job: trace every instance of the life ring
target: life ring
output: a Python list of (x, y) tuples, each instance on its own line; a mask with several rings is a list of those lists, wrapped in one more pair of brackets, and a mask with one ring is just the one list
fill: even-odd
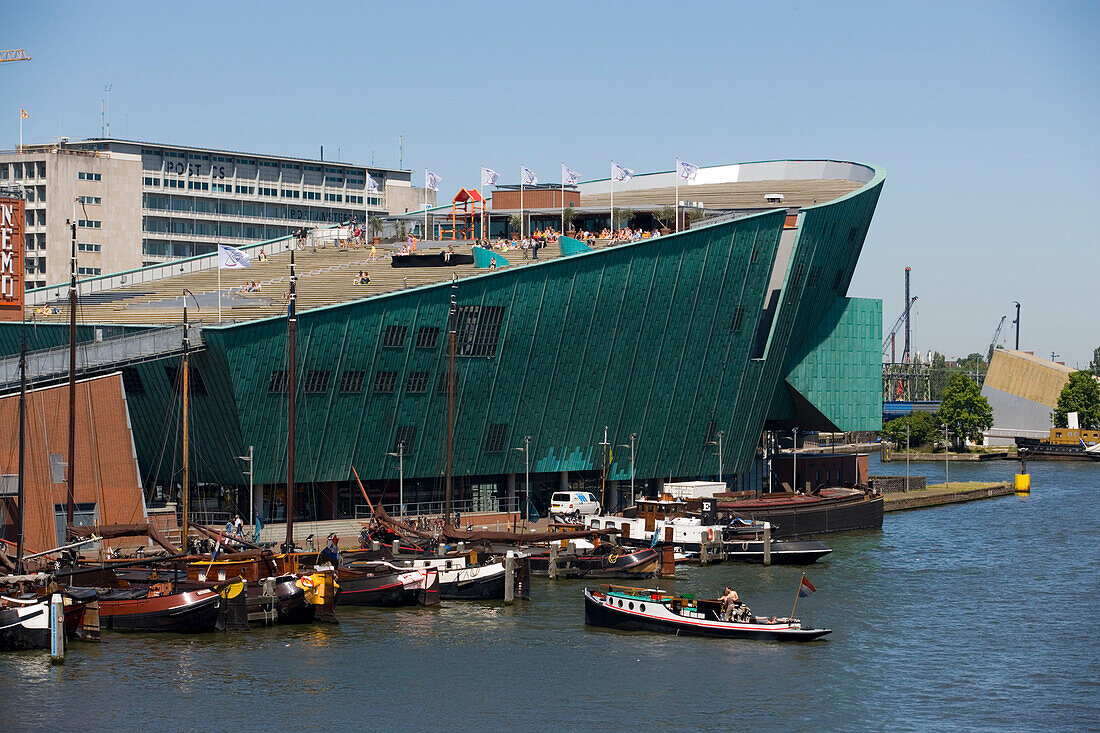
[(304, 576), (299, 578), (296, 584), (300, 587), (304, 589), (308, 589), (313, 588), (315, 584), (311, 576)]
[(714, 532), (713, 528), (709, 529), (708, 528), (707, 537), (708, 541), (713, 541), (714, 537)]
[(620, 557), (618, 553), (613, 553), (608, 556), (608, 560), (609, 564), (615, 564)]

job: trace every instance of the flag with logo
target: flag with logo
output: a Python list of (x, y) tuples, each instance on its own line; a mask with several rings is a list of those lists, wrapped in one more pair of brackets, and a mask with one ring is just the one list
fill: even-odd
[(623, 183), (631, 180), (634, 175), (634, 171), (612, 162), (611, 176), (613, 181)]
[(251, 263), (251, 259), (250, 255), (239, 249), (230, 246), (218, 244), (219, 264), (219, 268), (224, 269), (241, 269), (250, 267)]
[(563, 161), (562, 166), (562, 185), (575, 185), (579, 179), (579, 174), (566, 166)]
[(442, 182), (442, 178), (433, 172), (425, 169), (425, 188), (435, 191), (439, 191), (439, 186)]
[(678, 179), (682, 181), (689, 182), (694, 181), (698, 172), (699, 168), (697, 165), (691, 164), (677, 159), (676, 166), (676, 171)]
[(370, 192), (379, 192), (380, 188), (378, 182), (372, 177), (368, 174), (366, 178), (366, 189)]
[(524, 186), (533, 186), (538, 184), (538, 179), (534, 172), (525, 166), (521, 165), (521, 181)]
[(28, 119), (29, 115), (26, 110), (21, 108), (20, 112), (21, 114), (21, 119)]
[(483, 166), (481, 169), (482, 187), (487, 187), (495, 185), (500, 175), (494, 170)]

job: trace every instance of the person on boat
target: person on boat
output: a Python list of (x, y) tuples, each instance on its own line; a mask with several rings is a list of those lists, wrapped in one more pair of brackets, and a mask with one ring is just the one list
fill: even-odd
[(236, 514), (233, 521), (233, 534), (238, 538), (243, 537), (243, 521), (240, 515)]
[(326, 547), (321, 551), (320, 555), (330, 560), (335, 566), (339, 566), (339, 551), (338, 546), (339, 538), (335, 533), (331, 533), (328, 537)]
[(726, 585), (724, 594), (720, 600), (722, 605), (724, 621), (733, 621), (739, 601), (739, 595), (730, 587)]

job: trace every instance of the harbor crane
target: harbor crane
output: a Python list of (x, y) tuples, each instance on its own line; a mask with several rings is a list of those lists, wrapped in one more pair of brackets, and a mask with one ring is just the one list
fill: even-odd
[(1007, 318), (1007, 316), (1003, 315), (992, 339), (989, 345), (986, 360), (987, 364), (990, 363), (995, 350), (1003, 328)]
[(890, 363), (896, 363), (895, 352), (895, 341), (897, 333), (905, 321), (907, 316), (911, 311), (912, 306), (917, 300), (918, 296), (912, 296), (907, 305), (884, 340), (882, 348), (882, 354), (885, 355), (889, 349), (891, 357)]
[(15, 49), (13, 50), (6, 50), (0, 51), (0, 63), (20, 61), (30, 61), (31, 59), (24, 51), (24, 49)]

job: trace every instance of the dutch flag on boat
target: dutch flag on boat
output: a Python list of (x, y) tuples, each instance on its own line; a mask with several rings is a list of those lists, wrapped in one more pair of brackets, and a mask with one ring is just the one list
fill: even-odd
[(816, 587), (803, 575), (801, 579), (798, 595), (801, 598), (807, 597), (813, 592), (817, 591)]

